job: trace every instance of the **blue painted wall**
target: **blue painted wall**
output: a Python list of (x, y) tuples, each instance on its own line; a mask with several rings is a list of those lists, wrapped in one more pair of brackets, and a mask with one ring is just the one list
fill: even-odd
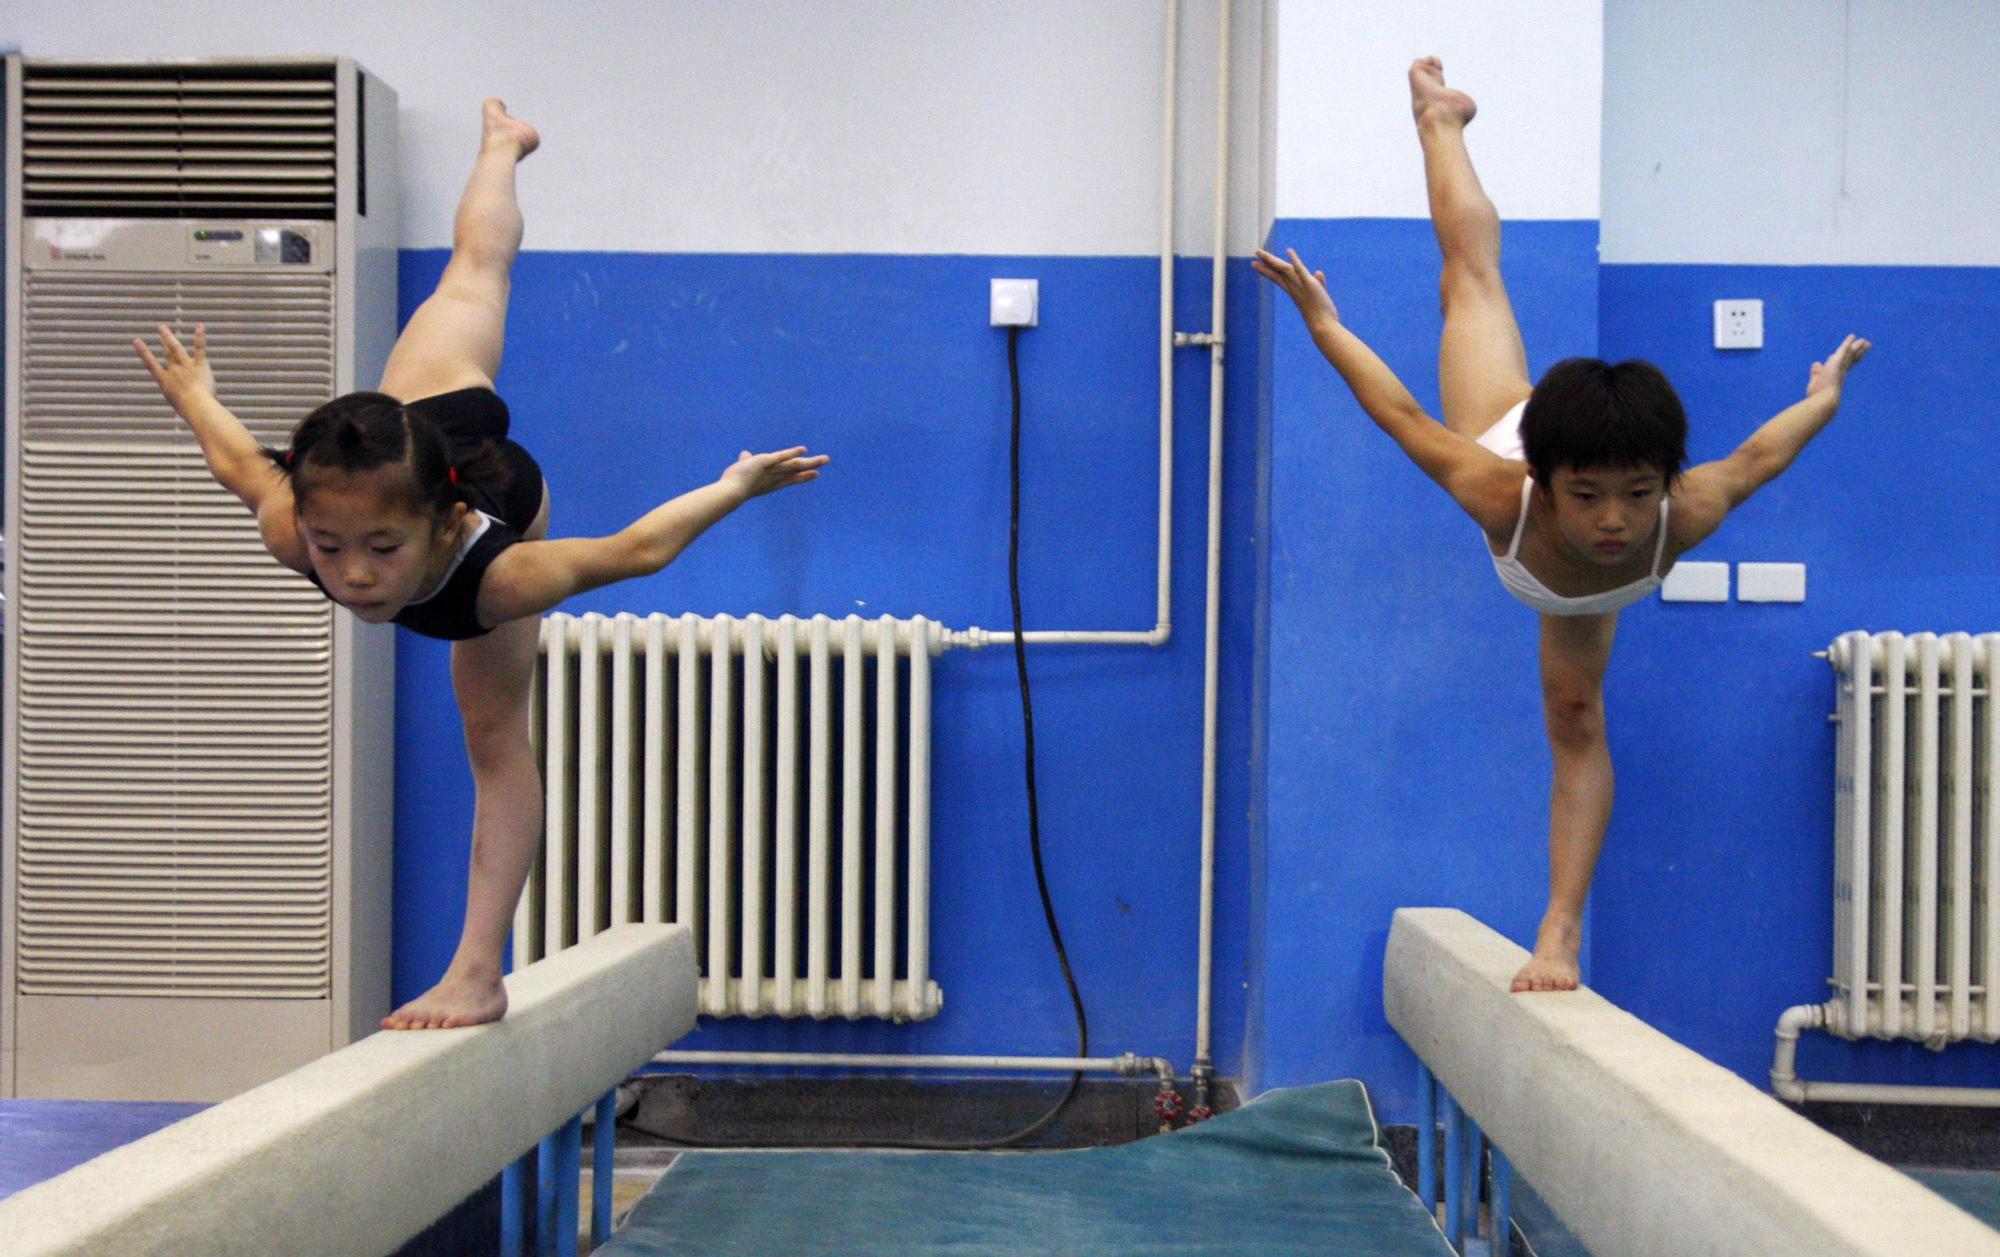
[[(1808, 599), (1801, 605), (1674, 605), (1627, 617), (1608, 693), (1620, 794), (1594, 901), (1596, 985), (1612, 1000), (1756, 1083), (1769, 1075), (1774, 1021), (1787, 1005), (1824, 1001), (1832, 947), (1833, 673), (1811, 655), (1844, 630), (1990, 631), (2000, 626), (2000, 482), (1993, 477), (1994, 427), (1987, 376), (2000, 335), (2000, 272), (1984, 268), (1609, 265), (1602, 276), (1602, 346), (1606, 356), (1651, 358), (1675, 380), (1690, 413), (1692, 458), (1722, 457), (1765, 417), (1802, 396), (1808, 365), (1853, 330), (1877, 345), (1852, 376), (1840, 414), (1784, 476), (1765, 489), (1692, 556), (1704, 560), (1805, 562)], [(2000, 1084), (2000, 1060), (1990, 1048), (1967, 1044), (1936, 1055), (1912, 1044), (1847, 1043), (1807, 1034), (1800, 1055), (1801, 1076), (1825, 1080)], [(1711, 347), (1711, 302), (1744, 295), (1765, 300), (1766, 348), (1726, 354)]]
[[(1534, 617), (1498, 586), (1479, 531), (1368, 419), (1310, 341), (1289, 301), (1263, 294), (1271, 382), (1260, 456), (1260, 513), (1268, 518), (1268, 544), (1258, 553), (1267, 629), (1257, 640), (1259, 693), (1268, 692), (1252, 842), (1259, 864), (1259, 1005), (1249, 1035), (1256, 1084), (1272, 1087), (1354, 1075), (1366, 1080), (1386, 1121), (1414, 1116), (1414, 1062), (1382, 1014), (1381, 963), (1392, 911), (1401, 906), (1460, 906), (1515, 938), (1529, 938), (1545, 901), (1548, 755), (1541, 731)], [(1346, 323), (1375, 348), (1433, 414), (1440, 414), (1436, 378), (1439, 261), (1426, 220), (1280, 220), (1270, 238), (1323, 270)], [(1534, 372), (1597, 346), (1597, 225), (1593, 222), (1524, 222), (1505, 225), (1505, 267)]]
[[(1696, 557), (1807, 562), (1810, 600), (1798, 607), (1638, 605), (1626, 614), (1608, 687), (1620, 794), (1593, 907), (1592, 980), (1612, 998), (1749, 1079), (1763, 1076), (1777, 1011), (1821, 996), (1830, 948), (1830, 674), (1809, 654), (1845, 628), (1990, 628), (2000, 600), (1987, 530), (2000, 490), (1980, 477), (1988, 448), (1973, 375), (2000, 327), (1990, 270), (1597, 266), (1594, 222), (1508, 223), (1505, 265), (1535, 372), (1571, 352), (1653, 358), (1675, 378), (1691, 410), (1696, 458), (1716, 457), (1800, 391), (1807, 363), (1852, 327), (1878, 340), (1835, 426)], [(1144, 627), (1152, 616), (1154, 263), (1136, 258), (792, 257), (530, 254), (521, 259), (503, 388), (554, 485), (557, 532), (603, 532), (720, 470), (737, 449), (803, 441), (836, 457), (822, 483), (748, 505), (659, 577), (579, 599), (574, 609), (933, 615), (954, 626), (1005, 627), (1006, 395), (1004, 336), (984, 326), (985, 279), (1001, 273), (1042, 279), (1044, 324), (1024, 337), (1027, 612), (1037, 627)], [(1525, 941), (1542, 908), (1548, 759), (1540, 728), (1534, 617), (1499, 590), (1472, 526), (1361, 414), (1286, 305), (1232, 267), (1220, 843), (1218, 1065), (1262, 1088), (1347, 1075), (1368, 1081), (1388, 1121), (1412, 1114), (1411, 1059), (1381, 1016), (1380, 963), (1390, 915), (1400, 905), (1457, 905)], [(1189, 353), (1178, 368), (1175, 639), (1165, 650), (1040, 650), (1033, 656), (1048, 864), (1101, 1049), (1191, 1058), (1199, 766), (1201, 523), (1207, 360)], [(948, 654), (938, 672), (936, 962), (946, 1013), (928, 1025), (705, 1024), (691, 1046), (1067, 1053), (1073, 1033), (1027, 863), (1012, 660), (990, 650)], [(470, 788), (439, 644), (405, 635), (400, 646), (396, 997), (418, 992), (448, 960), (461, 912)], [(1270, 236), (1326, 268), (1346, 318), (1436, 410), (1437, 254), (1425, 221), (1285, 221)], [(1803, 1051), (1807, 1076), (1938, 1082), (1995, 1081), (1983, 1054), (1819, 1041)], [(1727, 356), (1708, 348), (1709, 301), (1728, 294), (1766, 299), (1768, 348)], [(1184, 263), (1180, 327), (1204, 322), (1206, 266)], [(429, 291), (444, 255), (405, 255), (406, 302)]]
[[(702, 255), (527, 253), (518, 262), (501, 390), (551, 482), (556, 535), (610, 533), (660, 501), (715, 477), (739, 451), (803, 443), (834, 457), (822, 481), (754, 502), (713, 530), (663, 574), (578, 598), (567, 610), (929, 616), (954, 627), (1007, 627), (1008, 383), (1004, 333), (986, 325), (989, 276), (1039, 278), (1042, 322), (1020, 341), (1025, 408), (1022, 575), (1029, 628), (1149, 629), (1154, 621), (1157, 478), (1157, 261), (1143, 258)], [(1207, 355), (1186, 351), (1178, 366), (1172, 643), (1164, 648), (1038, 648), (1032, 652), (1044, 845), (1054, 896), (1091, 1018), (1093, 1050), (1168, 1055), (1184, 1068), (1193, 1055), (1198, 875)], [(1027, 845), (1018, 696), (1010, 650), (949, 652), (935, 667), (933, 969), (947, 1000), (938, 1020), (902, 1029), (870, 1023), (705, 1023), (686, 1047), (1068, 1054), (1076, 1048), (1072, 1018), (1038, 905)], [(399, 642), (395, 999), (418, 994), (448, 962), (462, 915), (471, 794), (443, 645), (404, 633)], [(1222, 739), (1217, 1061), (1226, 1074), (1240, 1071), (1245, 963), (1245, 893), (1254, 371), (1230, 379)], [(1181, 264), (1178, 327), (1206, 328), (1209, 267)], [(404, 316), (434, 286), (444, 252), (409, 251), (403, 257)], [(1230, 324), (1252, 326), (1255, 278), (1239, 263), (1230, 272)]]

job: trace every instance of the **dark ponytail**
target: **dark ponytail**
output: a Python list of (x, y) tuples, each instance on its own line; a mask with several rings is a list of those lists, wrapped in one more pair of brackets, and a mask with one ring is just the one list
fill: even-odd
[(302, 502), (307, 494), (336, 477), (369, 473), (383, 467), (406, 467), (403, 479), (409, 505), (414, 511), (441, 514), (457, 503), (473, 504), (472, 490), (496, 498), (511, 476), (493, 441), (485, 441), (475, 452), (455, 458), (442, 432), (432, 421), (411, 411), (396, 399), (380, 392), (356, 392), (339, 397), (317, 408), (300, 421), (285, 449), (264, 449), (265, 454), (289, 479), (295, 499)]

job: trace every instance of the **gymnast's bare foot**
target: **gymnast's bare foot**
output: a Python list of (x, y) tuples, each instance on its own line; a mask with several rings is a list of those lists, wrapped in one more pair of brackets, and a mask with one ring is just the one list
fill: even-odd
[(1516, 993), (1573, 990), (1580, 985), (1579, 955), (1581, 939), (1581, 926), (1577, 921), (1550, 916), (1543, 919), (1530, 961), (1512, 979), (1511, 990)]
[(382, 1020), (381, 1028), (391, 1030), (414, 1030), (464, 1027), (495, 1021), (503, 1016), (507, 1007), (507, 994), (498, 970), (476, 970), (472, 967), (454, 964), (436, 986)]
[(1413, 114), (1420, 125), (1427, 120), (1448, 121), (1462, 127), (1474, 119), (1477, 106), (1468, 94), (1446, 87), (1441, 60), (1435, 57), (1426, 57), (1413, 62), (1409, 70)]
[(484, 144), (501, 144), (515, 147), (517, 161), (532, 153), (539, 145), (539, 135), (534, 127), (508, 114), (503, 102), (497, 98), (487, 98), (483, 103)]

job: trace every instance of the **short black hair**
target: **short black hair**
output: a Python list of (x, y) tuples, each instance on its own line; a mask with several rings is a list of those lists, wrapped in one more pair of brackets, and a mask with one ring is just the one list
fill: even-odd
[(407, 468), (401, 489), (412, 510), (440, 515), (454, 503), (469, 500), (466, 489), (476, 487), (495, 493), (506, 485), (510, 474), (490, 440), (469, 456), (455, 458), (443, 433), (433, 422), (403, 405), (397, 398), (377, 392), (356, 392), (337, 397), (314, 410), (297, 425), (286, 448), (263, 451), (290, 479), (295, 499), (301, 501), (312, 488), (334, 475), (362, 474), (388, 465)]
[(1685, 465), (1687, 425), (1684, 407), (1664, 373), (1652, 363), (1634, 359), (1613, 364), (1601, 359), (1577, 357), (1555, 363), (1533, 388), (1520, 423), (1520, 436), (1534, 480), (1547, 487), (1558, 468), (1656, 467), (1670, 485)]

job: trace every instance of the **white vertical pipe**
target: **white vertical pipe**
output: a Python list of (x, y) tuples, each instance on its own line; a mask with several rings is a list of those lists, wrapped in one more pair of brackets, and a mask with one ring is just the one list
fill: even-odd
[(844, 734), (842, 744), (842, 787), (841, 1012), (850, 1019), (861, 1016), (861, 884), (862, 848), (863, 674), (864, 655), (861, 618), (851, 614), (843, 619)]
[(666, 618), (656, 611), (644, 620), (645, 673), (642, 838), (642, 919), (650, 924), (670, 921), (665, 834), (665, 809), (673, 778), (668, 775), (668, 751)]
[(689, 925), (696, 941), (698, 957), (707, 955), (702, 945), (709, 923), (702, 892), (703, 852), (700, 829), (706, 800), (706, 768), (701, 710), (701, 620), (690, 612), (680, 618), (676, 642), (679, 687), (676, 790), (676, 923)]
[(1983, 986), (1982, 1017), (1985, 1041), (2000, 1039), (2000, 632), (1979, 636), (1979, 667), (1985, 696), (1976, 730), (1983, 753), (1979, 761), (1984, 780), (1984, 814), (1977, 837), (1982, 849), (1985, 884), (1982, 890), (1983, 962), (1977, 977)]
[(543, 956), (561, 950), (569, 944), (565, 925), (574, 915), (574, 867), (572, 809), (574, 786), (571, 747), (572, 710), (568, 660), (570, 652), (567, 617), (557, 617), (548, 640), (546, 688), (547, 702), (545, 780)]
[(578, 624), (578, 680), (573, 700), (577, 714), (576, 839), (576, 943), (599, 934), (608, 924), (603, 920), (602, 890), (605, 884), (601, 857), (604, 843), (600, 787), (604, 771), (601, 729), (603, 694), (600, 632), (605, 618), (596, 613), (587, 613)]
[(1160, 340), (1159, 347), (1159, 491), (1157, 537), (1156, 633), (1162, 634), (1170, 623), (1171, 541), (1174, 411), (1173, 363), (1174, 351), (1174, 300), (1177, 92), (1179, 0), (1168, 0), (1163, 53), (1161, 220), (1159, 267)]
[(877, 620), (876, 657), (876, 717), (874, 865), (874, 1015), (886, 1019), (894, 1016), (895, 935), (898, 916), (896, 898), (897, 844), (897, 654), (894, 618), (884, 615)]
[(1910, 966), (1914, 997), (1914, 1031), (1919, 1040), (1932, 1041), (1936, 1033), (1938, 855), (1939, 703), (1940, 659), (1937, 635), (1926, 632), (1914, 636), (1918, 667), (1916, 757), (1910, 792), (1916, 813), (1909, 837), (1914, 844), (1915, 897), (1910, 916)]
[(776, 658), (774, 840), (773, 952), (776, 983), (775, 1011), (782, 1017), (796, 1013), (798, 886), (797, 872), (798, 694), (798, 618), (787, 614), (779, 619)]
[(609, 920), (612, 925), (642, 920), (635, 866), (639, 848), (634, 829), (634, 770), (638, 749), (634, 736), (634, 663), (633, 632), (637, 617), (622, 612), (612, 620), (611, 675), (611, 712), (609, 852), (610, 872)]
[(735, 619), (725, 613), (711, 620), (710, 663), (708, 826), (708, 905), (710, 917), (707, 979), (703, 1010), (711, 1015), (724, 1015), (735, 1010), (733, 980), (736, 975), (732, 955), (736, 922), (736, 878), (735, 745), (730, 733), (735, 703), (734, 666)]
[(906, 919), (908, 984), (903, 1015), (913, 1020), (927, 1016), (929, 931), (930, 825), (930, 718), (931, 696), (929, 622), (919, 615), (910, 622), (909, 650), (910, 668), (908, 802), (908, 902)]
[(1216, 804), (1222, 532), (1221, 527), (1227, 256), (1227, 216), (1231, 9), (1230, 0), (1221, 0), (1218, 17), (1215, 176), (1211, 287), (1211, 317), (1206, 576), (1204, 652), (1203, 746), (1198, 985), (1197, 1066), (1206, 1067), (1211, 1059)]
[(1905, 835), (1906, 815), (1905, 798), (1908, 674), (1907, 643), (1901, 633), (1882, 633), (1883, 729), (1881, 764), (1878, 779), (1881, 841), (1877, 872), (1879, 930), (1876, 939), (1879, 1016), (1871, 1027), (1874, 1033), (1891, 1038), (1901, 1036), (1903, 1025), (1903, 979)]
[(761, 1015), (763, 999), (765, 901), (767, 891), (765, 850), (767, 773), (766, 768), (764, 714), (766, 709), (764, 662), (765, 618), (754, 614), (746, 621), (743, 654), (743, 700), (739, 708), (743, 731), (741, 760), (741, 814), (737, 840), (740, 844), (742, 936), (740, 951), (742, 978), (739, 988), (739, 1010), (753, 1016)]
[(810, 628), (810, 671), (809, 772), (807, 850), (808, 879), (807, 1011), (815, 1018), (824, 1017), (828, 1009), (828, 968), (830, 909), (830, 800), (829, 781), (832, 737), (830, 619), (823, 614), (814, 615)]
[(1973, 889), (1971, 874), (1972, 852), (1974, 662), (1972, 637), (1960, 631), (1945, 638), (1951, 666), (1950, 695), (1951, 728), (1950, 805), (1948, 821), (1950, 894), (1949, 949), (1947, 956), (1950, 1005), (1948, 1034), (1956, 1042), (1970, 1036), (1972, 971), (1971, 932)]

